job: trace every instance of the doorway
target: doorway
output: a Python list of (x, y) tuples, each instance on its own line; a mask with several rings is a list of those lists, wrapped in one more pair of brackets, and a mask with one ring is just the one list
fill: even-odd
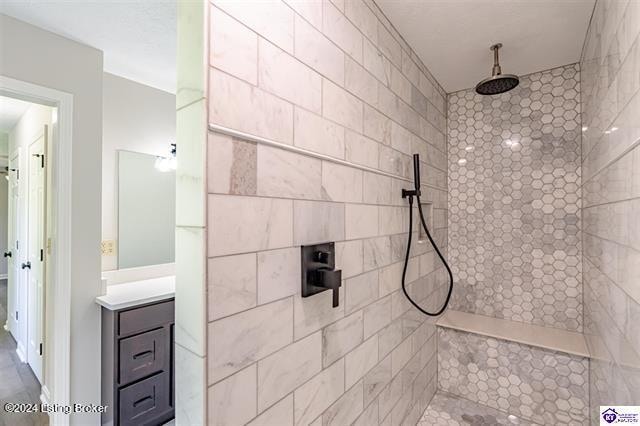
[(6, 336), (2, 336), (1, 358), (13, 360), (10, 365), (7, 361), (0, 372), (0, 380), (5, 383), (0, 396), (4, 399), (13, 396), (30, 403), (40, 403), (45, 383), (45, 330), (48, 250), (47, 213), (49, 209), (47, 195), (49, 160), (47, 153), (52, 140), (52, 123), (56, 120), (57, 108), (0, 96), (0, 141), (5, 140), (6, 144), (0, 143), (0, 156), (8, 159), (4, 171), (7, 187), (6, 197), (0, 204), (6, 204), (7, 214), (2, 226), (6, 227), (7, 242), (3, 257), (6, 261), (7, 273), (5, 288), (6, 299), (0, 298), (5, 315), (4, 326)]

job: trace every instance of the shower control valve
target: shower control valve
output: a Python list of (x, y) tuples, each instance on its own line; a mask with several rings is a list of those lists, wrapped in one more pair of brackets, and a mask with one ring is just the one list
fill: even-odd
[(341, 285), (341, 270), (335, 270), (335, 243), (331, 242), (301, 247), (301, 293), (302, 297), (308, 297), (327, 290), (332, 290), (332, 306), (336, 308), (339, 304), (339, 289)]

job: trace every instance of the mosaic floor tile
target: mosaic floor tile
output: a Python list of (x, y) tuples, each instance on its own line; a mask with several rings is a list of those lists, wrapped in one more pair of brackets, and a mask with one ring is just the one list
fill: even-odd
[(417, 425), (418, 426), (495, 426), (522, 425), (537, 425), (514, 415), (504, 413), (489, 407), (440, 391), (433, 398)]

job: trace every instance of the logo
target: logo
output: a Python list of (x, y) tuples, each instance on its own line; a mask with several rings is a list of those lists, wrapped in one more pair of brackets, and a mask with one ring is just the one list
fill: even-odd
[(628, 425), (640, 425), (640, 406), (600, 406), (601, 420), (600, 425), (618, 424), (620, 423)]
[(608, 409), (602, 412), (602, 418), (608, 423), (612, 423), (617, 419), (618, 413), (612, 408), (608, 408)]

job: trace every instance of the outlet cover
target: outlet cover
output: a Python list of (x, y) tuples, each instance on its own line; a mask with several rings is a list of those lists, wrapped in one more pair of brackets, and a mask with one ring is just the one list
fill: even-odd
[(113, 240), (106, 240), (101, 242), (101, 251), (103, 256), (111, 256), (115, 255), (115, 241)]

